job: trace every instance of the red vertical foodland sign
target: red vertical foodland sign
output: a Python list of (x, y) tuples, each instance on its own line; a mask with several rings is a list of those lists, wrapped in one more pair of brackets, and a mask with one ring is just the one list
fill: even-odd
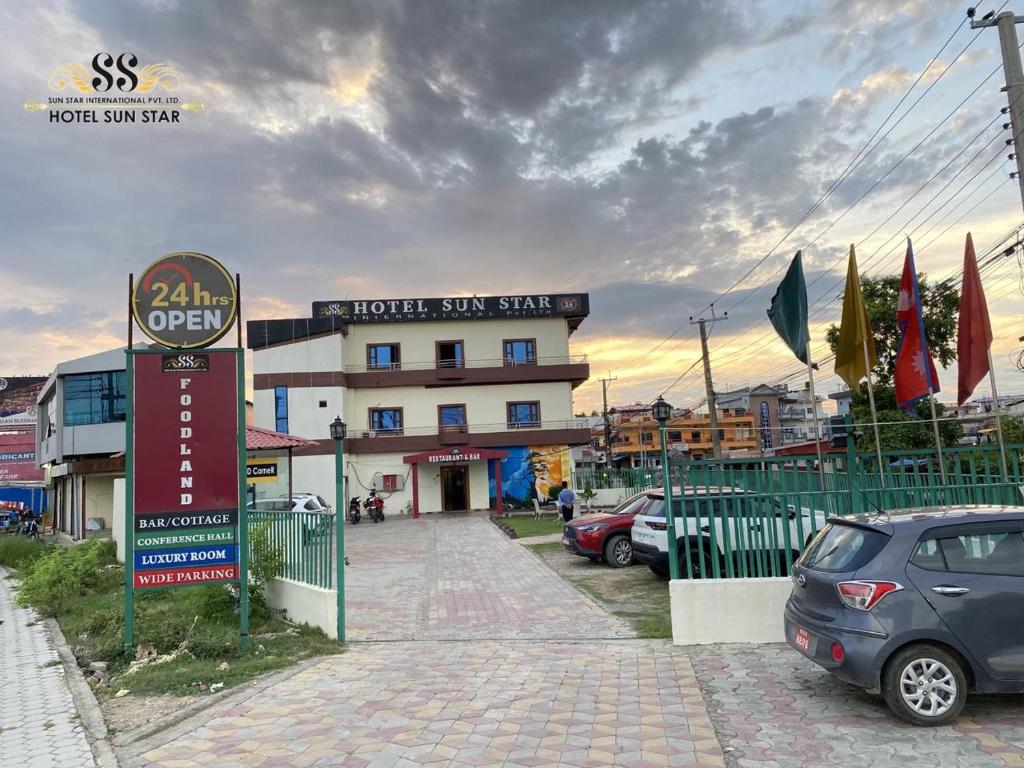
[[(135, 550), (133, 587), (144, 588), (238, 580), (238, 525), (239, 501), (237, 353), (230, 351), (213, 351), (206, 353), (138, 353), (131, 356), (134, 367), (134, 535), (149, 540), (151, 548)], [(234, 535), (225, 542), (224, 529), (229, 527)], [(166, 539), (166, 546), (159, 547), (159, 539)], [(181, 546), (201, 542), (205, 546)]]

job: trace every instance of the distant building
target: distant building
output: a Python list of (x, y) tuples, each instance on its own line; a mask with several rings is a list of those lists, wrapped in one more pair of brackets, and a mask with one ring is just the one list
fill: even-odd
[(852, 412), (852, 391), (846, 390), (830, 394), (829, 399), (834, 400), (837, 404), (837, 415), (844, 416)]
[[(613, 436), (612, 459), (616, 465), (633, 468), (655, 468), (661, 465), (661, 442), (658, 422), (650, 417), (621, 423), (616, 428)], [(713, 457), (713, 446), (709, 414), (699, 415), (688, 412), (667, 421), (666, 440), (669, 451), (676, 455), (695, 460)], [(755, 419), (750, 413), (724, 409), (718, 415), (718, 431), (723, 452), (727, 455), (747, 455), (758, 451), (758, 438), (755, 433)]]
[[(818, 396), (812, 400), (809, 381), (803, 389), (788, 391), (780, 395), (780, 409), (779, 418), (782, 436), (782, 447), (793, 444), (808, 443), (823, 439), (826, 434), (825, 426), (826, 418), (822, 397)], [(815, 426), (815, 413), (817, 417), (817, 432)]]
[(757, 386), (744, 388), (716, 394), (716, 403), (720, 408), (727, 409), (738, 415), (746, 412), (753, 415), (759, 451), (769, 452), (782, 445), (782, 428), (780, 420), (780, 398), (788, 390), (784, 387), (778, 387), (762, 384)]

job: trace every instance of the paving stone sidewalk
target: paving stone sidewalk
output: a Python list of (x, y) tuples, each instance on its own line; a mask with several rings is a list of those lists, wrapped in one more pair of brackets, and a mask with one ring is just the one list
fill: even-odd
[(483, 515), (388, 519), (382, 526), (365, 523), (346, 527), (346, 549), (352, 565), (346, 571), (347, 634), (349, 640), (529, 639), (533, 640), (631, 638), (636, 634), (625, 620), (612, 616), (556, 574), (534, 554), (505, 535)]
[(127, 764), (184, 768), (223, 766), (388, 768), (498, 766), (576, 766), (580, 768), (680, 766), (719, 768), (724, 763), (687, 655), (661, 641), (554, 643), (480, 641), (472, 643), (433, 642), (357, 644), (342, 656), (328, 659), (242, 702), (206, 713), (205, 721), (180, 738), (146, 752)]
[(37, 621), (33, 612), (15, 606), (12, 584), (5, 569), (0, 568), (0, 679), (3, 685), (3, 700), (0, 706), (0, 764), (5, 768), (94, 768), (95, 763), (66, 680), (64, 670), (44, 625)]
[(838, 680), (784, 645), (745, 646), (729, 645), (686, 649), (700, 682), (728, 765), (746, 768), (996, 768), (1024, 766), (1024, 696), (976, 696), (969, 698), (963, 714), (952, 727), (920, 728), (898, 722), (890, 714), (884, 702)]

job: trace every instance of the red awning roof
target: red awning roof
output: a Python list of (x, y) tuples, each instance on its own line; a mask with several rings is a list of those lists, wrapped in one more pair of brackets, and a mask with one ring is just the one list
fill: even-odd
[(312, 446), (318, 443), (314, 440), (310, 440), (268, 430), (246, 426), (246, 450), (262, 450), (283, 449)]

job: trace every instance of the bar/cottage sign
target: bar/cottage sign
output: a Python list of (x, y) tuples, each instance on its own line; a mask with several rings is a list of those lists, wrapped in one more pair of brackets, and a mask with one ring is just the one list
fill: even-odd
[(589, 314), (589, 298), (586, 293), (576, 294), (551, 294), (468, 297), (322, 301), (313, 302), (312, 313), (314, 318), (336, 318), (352, 323), (364, 323), (471, 319), (497, 319), (565, 316), (583, 317)]

